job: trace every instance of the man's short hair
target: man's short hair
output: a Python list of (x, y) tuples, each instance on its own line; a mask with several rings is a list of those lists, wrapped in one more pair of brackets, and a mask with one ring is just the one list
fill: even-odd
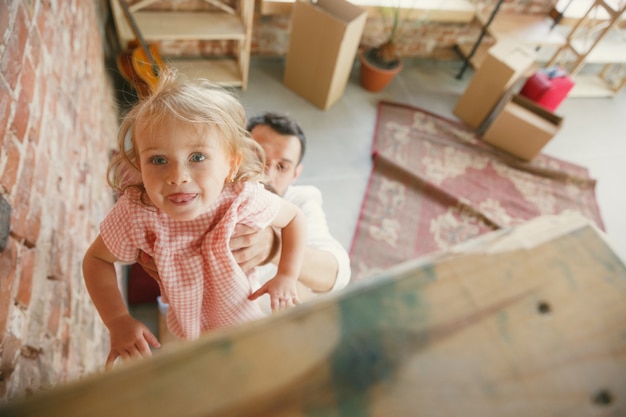
[(302, 163), (306, 148), (306, 138), (302, 129), (298, 123), (291, 117), (285, 114), (274, 112), (266, 112), (250, 118), (247, 124), (247, 129), (250, 133), (256, 126), (265, 125), (269, 127), (277, 133), (281, 135), (290, 136), (295, 136), (299, 139), (301, 146), (301, 151), (298, 164)]

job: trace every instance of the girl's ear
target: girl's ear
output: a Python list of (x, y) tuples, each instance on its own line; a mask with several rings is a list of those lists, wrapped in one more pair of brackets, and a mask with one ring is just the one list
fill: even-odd
[(237, 174), (242, 160), (242, 156), (241, 154), (237, 154), (231, 158), (231, 159), (230, 163), (231, 167), (228, 178), (229, 182), (235, 181), (234, 180)]

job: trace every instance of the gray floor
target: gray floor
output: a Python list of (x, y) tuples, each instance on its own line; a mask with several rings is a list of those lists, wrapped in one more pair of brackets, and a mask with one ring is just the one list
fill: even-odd
[[(287, 112), (298, 120), (307, 134), (309, 147), (304, 161), (305, 167), (299, 183), (316, 185), (323, 191), (324, 203), (331, 231), (345, 247), (349, 250), (371, 166), (370, 151), (375, 120), (377, 102), (382, 99), (414, 105), (453, 119), (452, 110), (473, 74), (471, 69), (466, 70), (461, 81), (456, 78), (462, 66), (462, 61), (431, 61), (417, 60), (406, 62), (405, 67), (397, 78), (380, 93), (369, 93), (359, 85), (357, 67), (353, 70), (343, 97), (328, 110), (322, 111), (286, 87), (282, 82), (284, 60), (276, 58), (257, 58), (252, 60), (248, 89), (239, 93), (249, 115), (266, 110)], [(624, 130), (626, 115), (626, 89), (615, 98), (566, 98), (557, 111), (565, 118), (561, 130), (544, 149), (544, 153), (587, 167), (592, 177), (597, 179), (597, 198), (609, 239), (618, 253), (626, 260), (626, 193), (622, 194), (626, 177), (626, 136)]]

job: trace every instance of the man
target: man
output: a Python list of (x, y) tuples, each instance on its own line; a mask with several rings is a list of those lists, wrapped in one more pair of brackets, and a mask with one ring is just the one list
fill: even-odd
[[(347, 252), (330, 234), (323, 209), (321, 192), (315, 186), (292, 185), (301, 174), (303, 167), (302, 162), (306, 148), (306, 137), (296, 121), (286, 115), (268, 112), (249, 119), (247, 128), (251, 135), (265, 151), (266, 161), (267, 186), (282, 197), (298, 206), (306, 214), (308, 227), (307, 234), (307, 246), (302, 270), (299, 280), (300, 299), (305, 300), (316, 294), (339, 290), (348, 284), (350, 277), (350, 264)], [(261, 285), (276, 273), (277, 256), (280, 252), (280, 237), (269, 228), (258, 232), (243, 226), (238, 226), (230, 244), (235, 258), (244, 271), (258, 266)]]
[[(330, 235), (323, 209), (321, 192), (315, 186), (306, 186), (292, 185), (301, 174), (303, 167), (302, 162), (306, 148), (306, 137), (296, 121), (286, 115), (268, 112), (250, 119), (247, 128), (251, 135), (261, 146), (266, 154), (267, 187), (298, 206), (305, 214), (307, 221), (307, 243), (302, 270), (298, 282), (299, 298), (304, 301), (318, 294), (343, 289), (348, 283), (351, 275), (349, 256), (340, 243)], [(280, 236), (270, 228), (258, 231), (239, 224), (229, 243), (236, 261), (245, 272), (257, 266), (259, 280), (262, 285), (275, 275), (277, 262), (280, 251)], [(158, 274), (152, 261), (143, 254), (138, 261), (153, 278), (158, 279)]]

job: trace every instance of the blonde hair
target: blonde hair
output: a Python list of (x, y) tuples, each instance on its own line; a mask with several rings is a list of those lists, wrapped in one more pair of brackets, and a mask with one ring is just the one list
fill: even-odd
[(244, 108), (232, 93), (206, 80), (185, 78), (172, 69), (166, 69), (159, 76), (159, 83), (150, 95), (142, 99), (130, 109), (123, 119), (118, 136), (118, 152), (112, 159), (108, 168), (107, 178), (110, 185), (115, 191), (121, 194), (129, 187), (138, 187), (144, 193), (135, 141), (135, 129), (141, 122), (144, 126), (169, 120), (191, 125), (202, 130), (215, 129), (223, 140), (225, 148), (233, 160), (241, 160), (235, 175), (231, 178), (233, 182), (250, 181), (264, 181), (265, 153), (258, 143), (251, 138), (246, 128), (246, 117)]

